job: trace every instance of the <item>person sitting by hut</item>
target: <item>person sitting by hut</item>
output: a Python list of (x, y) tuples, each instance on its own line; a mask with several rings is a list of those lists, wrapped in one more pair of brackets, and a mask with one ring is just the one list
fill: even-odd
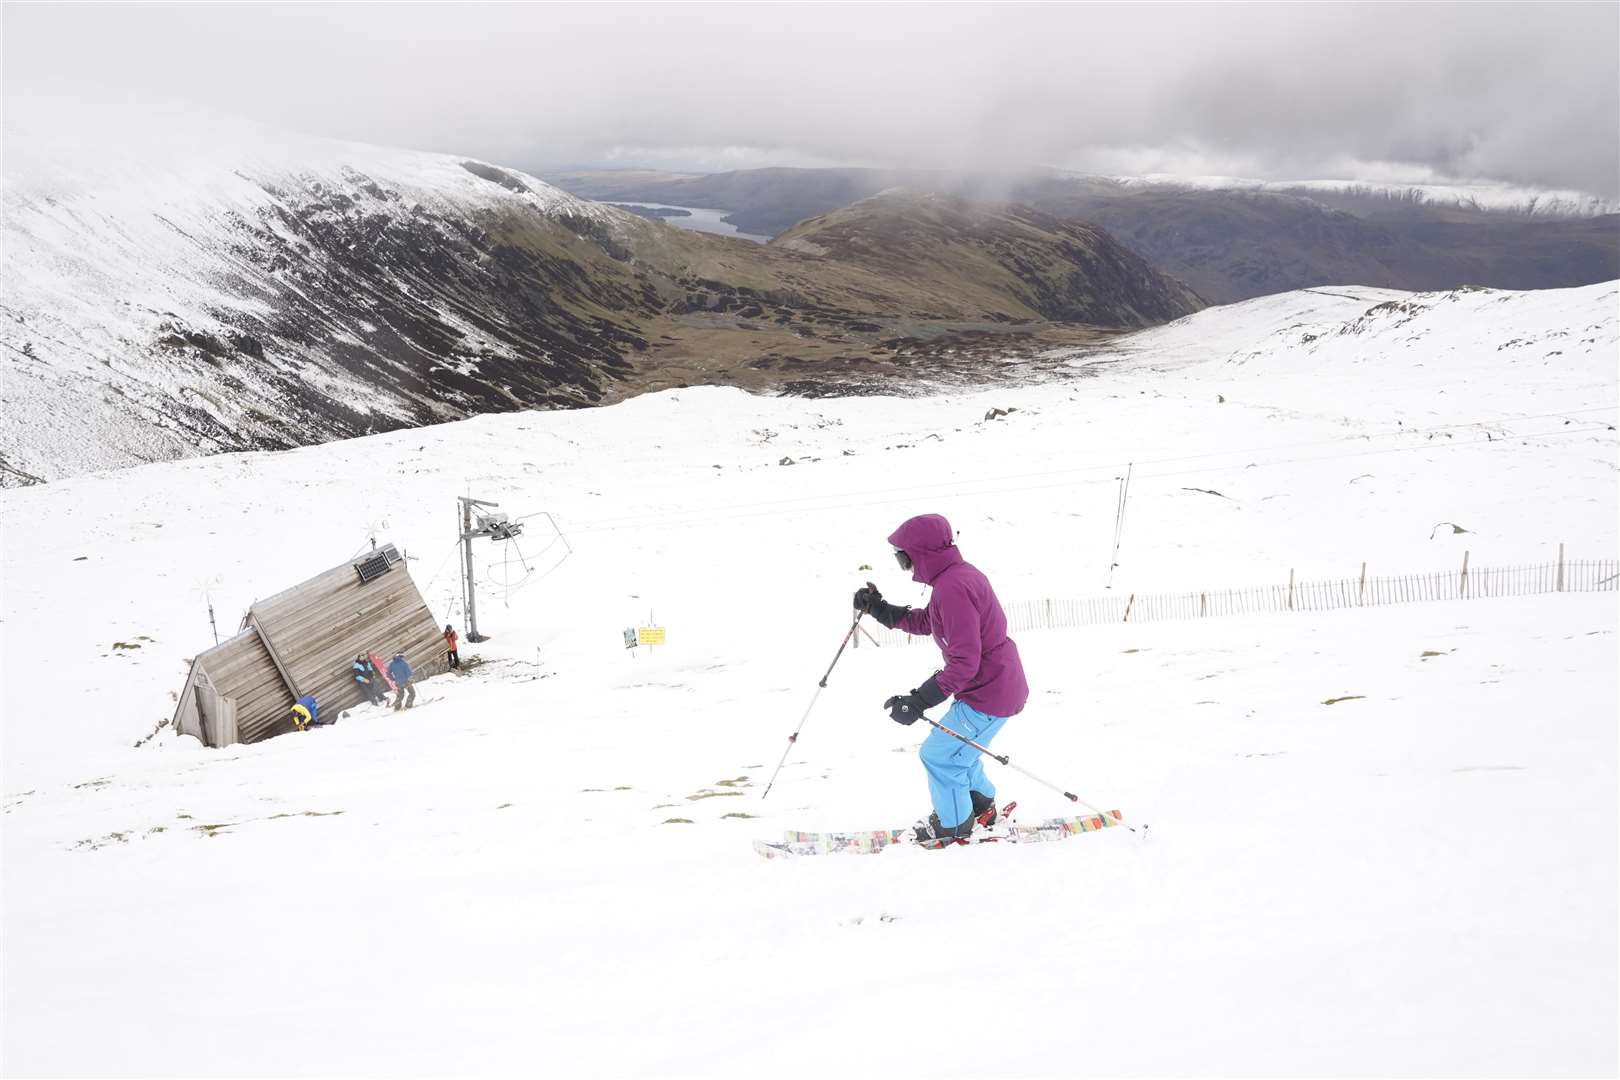
[(303, 731), (316, 724), (317, 710), (316, 699), (312, 696), (306, 695), (298, 698), (291, 710), (292, 717), (296, 730)]
[(443, 636), (447, 646), (448, 654), (448, 664), (451, 669), (459, 669), (458, 644), (458, 635), (448, 623), (444, 629)]
[(386, 696), (381, 675), (377, 670), (368, 656), (360, 654), (356, 658), (351, 668), (353, 677), (367, 701), (373, 705), (385, 703)]
[(416, 693), (412, 680), (412, 670), (405, 658), (403, 652), (397, 652), (388, 665), (387, 672), (395, 685), (396, 693), (393, 708), (397, 711), (414, 705)]

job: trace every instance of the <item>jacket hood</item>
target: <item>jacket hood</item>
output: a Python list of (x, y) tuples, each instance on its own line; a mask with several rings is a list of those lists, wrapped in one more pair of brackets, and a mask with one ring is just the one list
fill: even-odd
[(912, 561), (912, 580), (929, 585), (947, 568), (964, 560), (954, 545), (953, 532), (946, 518), (935, 513), (911, 517), (888, 537), (888, 542), (895, 548), (905, 551)]

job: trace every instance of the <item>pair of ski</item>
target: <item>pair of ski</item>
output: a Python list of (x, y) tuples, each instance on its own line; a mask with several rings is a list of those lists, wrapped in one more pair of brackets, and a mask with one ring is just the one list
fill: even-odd
[(787, 830), (780, 841), (756, 839), (753, 843), (755, 851), (766, 858), (778, 858), (839, 853), (874, 854), (894, 845), (941, 847), (996, 842), (1024, 843), (1053, 841), (1097, 831), (1124, 823), (1121, 811), (1114, 810), (1098, 815), (1052, 818), (1033, 824), (1018, 823), (1010, 817), (1017, 803), (1008, 803), (995, 826), (975, 831), (968, 837), (934, 841), (923, 844), (914, 839), (914, 828), (828, 832), (808, 832)]

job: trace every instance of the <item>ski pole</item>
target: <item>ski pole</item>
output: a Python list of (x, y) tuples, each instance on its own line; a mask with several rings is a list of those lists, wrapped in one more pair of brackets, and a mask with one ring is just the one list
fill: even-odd
[[(1108, 818), (1108, 814), (1073, 794), (1041, 778), (1011, 762), (1009, 756), (997, 754), (986, 747), (968, 738), (922, 714), (921, 718), (938, 730), (976, 749), (1003, 765), (1012, 769), (1061, 794), (1067, 799), (1084, 807), (1101, 817)], [(1133, 833), (1139, 831), (1134, 827), (1120, 820), (1116, 823), (1123, 825)]]
[(805, 724), (822, 689), (826, 687), (828, 678), (857, 629), (864, 612), (857, 611), (853, 621), (829, 667), (818, 683), (818, 687), (796, 729), (789, 737), (787, 746), (761, 797), (762, 801), (767, 797), (775, 780), (786, 762), (797, 739)]

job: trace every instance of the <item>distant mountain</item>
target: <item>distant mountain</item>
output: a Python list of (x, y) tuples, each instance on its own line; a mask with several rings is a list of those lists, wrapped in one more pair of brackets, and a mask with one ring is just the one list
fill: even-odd
[[(1061, 218), (1097, 223), (1162, 270), (1192, 286), (1205, 299), (1216, 304), (1317, 285), (1353, 284), (1436, 292), (1467, 285), (1522, 289), (1576, 286), (1620, 278), (1620, 217), (1610, 202), (1570, 192), (1540, 192), (1497, 186), (1455, 187), (1374, 185), (1335, 181), (1269, 183), (1228, 179), (1104, 178), (1050, 172), (1024, 177), (851, 169), (804, 170), (770, 169), (624, 184), (616, 188), (620, 199), (728, 209), (726, 220), (746, 231), (770, 235), (896, 185), (983, 200), (1017, 200)], [(591, 198), (618, 173), (576, 174), (563, 187)]]
[[(689, 232), (573, 196), (513, 170), (463, 158), (312, 140), (151, 148), (75, 159), (37, 153), (8, 133), (4, 204), (4, 291), (0, 301), (0, 484), (28, 483), (94, 469), (224, 451), (288, 447), (497, 411), (589, 405), (656, 388), (713, 382), (809, 394), (841, 388), (895, 389), (898, 380), (983, 377), (974, 351), (1012, 352), (1097, 338), (1100, 329), (1137, 328), (1199, 308), (1198, 298), (1101, 234), (1020, 210), (954, 207), (897, 196), (874, 201), (789, 243), (765, 245)], [(892, 244), (903, 234), (913, 260), (861, 250), (862, 231)]]
[(1309, 197), (1325, 206), (1365, 216), (1409, 216), (1416, 212), (1427, 218), (1463, 216), (1458, 220), (1479, 220), (1479, 216), (1553, 218), (1592, 218), (1620, 213), (1620, 204), (1585, 193), (1567, 190), (1542, 190), (1497, 183), (1462, 185), (1398, 184), (1343, 180), (1266, 181), (1229, 177), (1183, 177), (1164, 175), (1135, 177), (1100, 178), (1069, 175), (1070, 179), (1109, 188), (1119, 187), (1165, 191), (1239, 191), (1276, 193)]
[(1114, 233), (1122, 241), (1217, 304), (1317, 285), (1355, 284), (1414, 291), (1442, 291), (1469, 285), (1513, 289), (1572, 287), (1620, 278), (1620, 216), (1533, 216), (1526, 208), (1490, 210), (1455, 199), (1429, 202), (1391, 190), (1349, 187), (1330, 189), (1204, 188), (1053, 177), (1024, 184), (1019, 195), (1057, 215), (1092, 221)]
[(569, 192), (591, 200), (644, 202), (730, 211), (724, 219), (744, 232), (774, 236), (807, 219), (836, 210), (895, 187), (955, 194), (965, 193), (959, 180), (943, 173), (911, 170), (763, 168), (713, 174), (664, 174), (643, 170), (613, 170), (542, 173), (543, 179)]
[(940, 298), (970, 288), (983, 312), (1008, 312), (1055, 321), (1108, 326), (1140, 326), (1170, 321), (1203, 305), (1197, 295), (1184, 284), (1160, 274), (1100, 228), (1059, 218), (1020, 204), (988, 204), (951, 196), (921, 195), (896, 189), (797, 225), (776, 237), (771, 244), (867, 268), (883, 276), (910, 280)]

